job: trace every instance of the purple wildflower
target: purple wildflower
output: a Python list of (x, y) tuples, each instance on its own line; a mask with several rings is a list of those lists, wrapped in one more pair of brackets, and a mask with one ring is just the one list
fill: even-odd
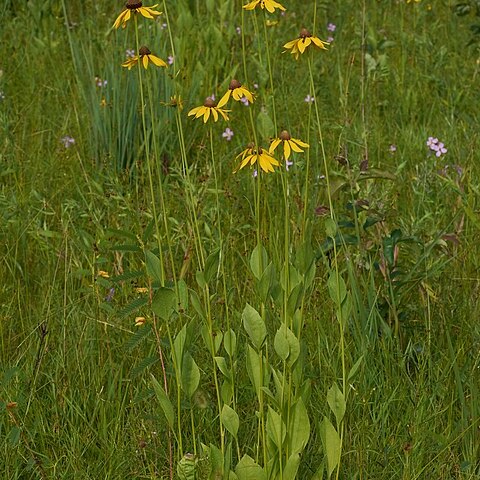
[(309, 93), (305, 98), (304, 101), (307, 103), (313, 103), (315, 101), (315, 97), (310, 95)]
[(170, 66), (171, 65), (174, 63), (174, 57), (171, 55), (170, 54), (167, 58), (167, 62)]
[(75, 142), (75, 140), (74, 138), (67, 135), (60, 139), (60, 141), (66, 149), (70, 148)]
[(135, 56), (135, 50), (133, 49), (127, 49), (125, 52), (126, 57), (127, 59), (132, 58)]
[(293, 165), (293, 162), (291, 161), (286, 160), (286, 170), (289, 171), (289, 167)]
[(335, 32), (336, 30), (336, 25), (332, 23), (328, 23), (327, 27), (327, 31), (331, 32)]
[(242, 102), (244, 106), (249, 106), (249, 102), (246, 96), (242, 96), (244, 97), (241, 97), (240, 101)]
[(226, 139), (227, 141), (231, 141), (232, 137), (233, 137), (234, 133), (228, 126), (225, 131), (222, 133), (222, 137)]

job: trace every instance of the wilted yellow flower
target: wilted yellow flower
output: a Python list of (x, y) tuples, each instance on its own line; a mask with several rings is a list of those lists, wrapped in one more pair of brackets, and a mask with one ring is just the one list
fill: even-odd
[(183, 110), (183, 100), (180, 96), (174, 95), (170, 97), (170, 102), (161, 102), (162, 105), (165, 106), (177, 108), (179, 108), (179, 110)]
[(136, 287), (135, 290), (136, 293), (147, 293), (149, 292), (149, 288), (147, 287)]
[(166, 62), (152, 54), (150, 50), (146, 46), (142, 46), (139, 50), (139, 55), (135, 55), (134, 57), (130, 58), (123, 63), (122, 64), (123, 67), (127, 67), (129, 70), (138, 63), (139, 59), (140, 59), (144, 68), (147, 69), (150, 61), (155, 65), (159, 67), (167, 67)]
[(110, 277), (108, 272), (101, 270), (98, 271), (98, 276), (108, 279)]
[(251, 103), (253, 103), (254, 99), (253, 95), (247, 88), (243, 87), (241, 83), (237, 80), (233, 79), (230, 83), (227, 91), (219, 101), (217, 107), (221, 108), (223, 106), (227, 103), (231, 96), (233, 96), (234, 100), (239, 101), (244, 97)]
[(142, 7), (142, 1), (136, 0), (127, 0), (124, 11), (118, 16), (113, 26), (114, 28), (118, 29), (120, 25), (125, 29), (127, 21), (131, 18), (132, 11), (134, 13), (139, 13), (146, 18), (153, 19), (162, 13), (153, 9), (159, 4), (156, 4), (151, 7)]
[(273, 0), (254, 0), (247, 4), (242, 7), (247, 10), (252, 10), (259, 6), (259, 4), (262, 9), (267, 9), (270, 13), (274, 13), (276, 8), (280, 9), (280, 10), (284, 11), (286, 10), (284, 6)]
[(274, 170), (273, 166), (280, 166), (279, 162), (265, 150), (260, 147), (256, 147), (252, 144), (251, 144), (235, 158), (241, 157), (241, 162), (239, 166), (234, 170), (234, 173), (243, 168), (248, 164), (253, 165), (258, 162), (263, 171), (267, 173), (275, 171)]
[(195, 119), (203, 116), (204, 123), (206, 123), (211, 114), (215, 122), (218, 121), (218, 113), (220, 113), (224, 119), (224, 120), (228, 120), (228, 116), (227, 114), (228, 110), (224, 110), (218, 107), (214, 100), (210, 97), (207, 97), (203, 105), (203, 106), (193, 108), (193, 109), (188, 112), (188, 116), (195, 115)]
[(145, 317), (136, 317), (135, 320), (135, 325), (136, 327), (143, 326), (146, 322), (146, 321)]
[(279, 138), (274, 139), (271, 144), (269, 149), (269, 153), (272, 154), (277, 147), (283, 142), (285, 160), (289, 159), (292, 150), (298, 153), (302, 153), (304, 151), (299, 147), (305, 148), (309, 148), (308, 144), (300, 140), (291, 137), (288, 131), (284, 130), (280, 133)]
[(299, 55), (304, 53), (307, 47), (312, 44), (318, 48), (326, 50), (326, 45), (330, 44), (321, 40), (317, 37), (313, 36), (307, 29), (303, 28), (300, 33), (299, 38), (296, 39), (289, 42), (284, 45), (284, 48), (291, 49), (291, 54), (295, 55), (295, 59), (298, 59)]

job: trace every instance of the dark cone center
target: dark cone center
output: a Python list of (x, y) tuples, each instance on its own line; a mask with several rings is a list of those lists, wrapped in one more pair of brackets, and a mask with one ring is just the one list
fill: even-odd
[(127, 0), (126, 5), (125, 5), (127, 9), (132, 9), (130, 10), (141, 8), (142, 6), (142, 2), (138, 0)]
[(151, 52), (146, 46), (142, 46), (141, 48), (140, 46), (139, 52), (140, 56), (149, 55), (151, 54)]
[(230, 82), (229, 87), (229, 89), (232, 90), (236, 89), (241, 87), (241, 83), (238, 80), (234, 79)]
[(279, 138), (283, 141), (287, 141), (291, 139), (291, 137), (288, 131), (284, 130), (280, 133)]
[(303, 38), (311, 37), (312, 35), (307, 29), (303, 28), (302, 29), (300, 32), (300, 33), (299, 37), (305, 39)]
[(212, 108), (216, 107), (216, 103), (211, 97), (207, 97), (204, 102), (204, 106), (208, 108)]

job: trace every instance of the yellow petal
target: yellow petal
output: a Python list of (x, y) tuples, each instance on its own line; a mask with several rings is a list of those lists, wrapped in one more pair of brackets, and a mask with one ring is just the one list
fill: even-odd
[(129, 13), (131, 12), (127, 9), (123, 11), (121, 11), (123, 12), (119, 15), (114, 23), (113, 28), (114, 28), (118, 29), (121, 24), (125, 22), (124, 18), (128, 12)]
[(166, 62), (159, 58), (154, 55), (150, 54), (148, 56), (150, 60), (155, 65), (159, 67), (167, 67), (167, 66)]
[(284, 142), (284, 156), (286, 160), (288, 160), (290, 156), (291, 152), (290, 143), (291, 142), (287, 140), (285, 141)]
[(218, 113), (216, 108), (212, 107), (213, 108), (210, 108), (212, 114), (215, 122), (219, 121), (218, 120)]
[(226, 110), (222, 110), (217, 107), (217, 111), (221, 114), (225, 121), (228, 121), (229, 119), (229, 118), (226, 112), (227, 112)]
[(290, 41), (283, 45), (284, 48), (288, 49), (293, 48), (295, 44), (300, 40), (298, 39), (297, 39)]
[(277, 138), (273, 140), (269, 148), (269, 152), (270, 154), (274, 152), (274, 151), (278, 146), (280, 144), (281, 140)]
[(304, 151), (295, 143), (294, 139), (290, 139), (292, 140), (288, 141), (289, 145), (293, 151), (298, 152), (296, 153), (301, 153)]
[(225, 94), (224, 94), (220, 100), (217, 105), (218, 108), (220, 108), (225, 105), (228, 101), (230, 97), (232, 91), (229, 88)]
[(311, 37), (312, 42), (318, 47), (322, 49), (327, 50), (326, 45), (330, 45), (326, 42), (324, 42), (317, 37)]
[(196, 107), (192, 109), (188, 112), (188, 116), (195, 115), (199, 110), (203, 108), (201, 105), (200, 107)]
[(260, 2), (260, 0), (255, 0), (243, 6), (244, 9), (249, 10), (253, 10)]
[(299, 52), (303, 54), (306, 48), (310, 45), (311, 41), (310, 37), (307, 37), (300, 41), (299, 41), (297, 45)]
[(200, 106), (202, 107), (199, 107), (199, 110), (196, 115), (196, 118), (198, 118), (205, 115), (208, 108), (204, 106)]
[(144, 7), (141, 7), (137, 9), (137, 10), (140, 14), (146, 18), (153, 19), (154, 19), (154, 16), (150, 13), (148, 9)]
[(290, 139), (298, 145), (305, 148), (309, 148), (309, 144), (306, 143), (298, 139), (294, 138)]
[(153, 9), (159, 4), (157, 4), (151, 7), (141, 7), (144, 9), (150, 14), (154, 16), (157, 16), (162, 14), (163, 13), (155, 10)]
[(148, 67), (148, 64), (149, 60), (148, 55), (144, 55), (140, 58), (142, 58), (142, 62), (145, 69), (149, 68)]
[(205, 124), (208, 120), (210, 116), (210, 113), (212, 109), (207, 107), (205, 107), (205, 111), (206, 110), (204, 114), (204, 122)]

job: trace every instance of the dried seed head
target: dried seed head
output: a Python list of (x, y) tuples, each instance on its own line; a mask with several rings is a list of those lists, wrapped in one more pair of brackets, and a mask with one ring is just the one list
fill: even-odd
[(211, 97), (207, 97), (204, 102), (204, 106), (210, 108), (216, 107), (216, 103)]
[(283, 141), (287, 141), (291, 139), (291, 137), (288, 131), (284, 130), (280, 133), (279, 138)]
[(230, 82), (229, 87), (229, 89), (232, 90), (236, 89), (241, 87), (241, 83), (238, 80), (234, 79)]
[(312, 35), (307, 29), (303, 28), (302, 29), (300, 32), (299, 38), (305, 39), (303, 38), (311, 37)]
[(126, 4), (126, 8), (132, 10), (137, 9), (142, 7), (142, 1), (136, 0), (127, 0)]
[(146, 46), (142, 46), (141, 48), (140, 46), (139, 52), (140, 56), (149, 55), (151, 54), (151, 52)]

